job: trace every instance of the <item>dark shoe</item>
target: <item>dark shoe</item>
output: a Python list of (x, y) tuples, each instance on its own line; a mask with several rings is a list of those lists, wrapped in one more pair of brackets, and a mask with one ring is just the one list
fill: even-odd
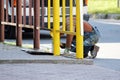
[(99, 47), (95, 45), (93, 50), (91, 52), (91, 56), (93, 59), (96, 58), (97, 54), (99, 50)]
[(63, 50), (64, 49), (66, 45), (65, 43), (61, 43), (60, 46)]

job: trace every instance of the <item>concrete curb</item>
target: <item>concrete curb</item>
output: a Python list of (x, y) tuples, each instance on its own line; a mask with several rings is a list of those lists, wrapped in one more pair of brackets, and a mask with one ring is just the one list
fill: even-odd
[(90, 18), (97, 19), (111, 19), (120, 20), (120, 14), (105, 14), (100, 13), (96, 14), (90, 14)]
[(85, 59), (77, 59), (71, 60), (73, 59), (69, 60), (53, 60), (49, 59), (39, 60), (32, 60), (18, 59), (12, 59), (14, 60), (11, 59), (9, 60), (0, 60), (0, 64), (16, 64), (29, 63), (43, 63), (56, 64), (79, 64), (92, 65), (93, 64), (93, 60)]

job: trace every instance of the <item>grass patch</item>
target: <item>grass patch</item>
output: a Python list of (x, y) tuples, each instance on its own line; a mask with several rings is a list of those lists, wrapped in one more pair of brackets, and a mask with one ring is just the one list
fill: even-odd
[(5, 41), (4, 44), (14, 46), (17, 44), (14, 42), (9, 42)]
[[(22, 44), (22, 48), (26, 48), (33, 49), (33, 45), (31, 44)], [(5, 41), (4, 44), (14, 46), (16, 46), (16, 42), (9, 42)]]
[(120, 9), (117, 4), (117, 0), (89, 0), (88, 7), (88, 12), (93, 14), (100, 13), (109, 14), (107, 13), (115, 14), (119, 14), (120, 13)]

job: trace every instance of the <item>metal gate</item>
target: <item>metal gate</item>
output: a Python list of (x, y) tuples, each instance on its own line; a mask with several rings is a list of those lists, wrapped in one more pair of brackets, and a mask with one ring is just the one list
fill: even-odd
[[(6, 27), (3, 26), (12, 27), (11, 29), (15, 30), (16, 36), (16, 46), (22, 46), (22, 31), (23, 29), (27, 31), (31, 29), (33, 29), (34, 41), (34, 49), (39, 49), (40, 47), (40, 30), (42, 29), (46, 30), (50, 30), (53, 36), (53, 48), (54, 48), (53, 52), (55, 56), (59, 56), (60, 54), (60, 46), (59, 48), (60, 42), (60, 33), (77, 35), (76, 36), (76, 42), (77, 40), (76, 49), (76, 58), (83, 58), (83, 29), (81, 21), (82, 19), (82, 13), (80, 13), (82, 8), (81, 9), (82, 5), (81, 6), (83, 0), (0, 0), (0, 42), (4, 42), (4, 40), (5, 34), (4, 34)], [(66, 18), (69, 17), (70, 23), (70, 27), (69, 31), (66, 31)], [(74, 32), (73, 27), (73, 18), (76, 17), (76, 32)], [(9, 32), (13, 32), (12, 30)], [(62, 30), (61, 28), (62, 26)], [(7, 26), (8, 25), (10, 26)]]

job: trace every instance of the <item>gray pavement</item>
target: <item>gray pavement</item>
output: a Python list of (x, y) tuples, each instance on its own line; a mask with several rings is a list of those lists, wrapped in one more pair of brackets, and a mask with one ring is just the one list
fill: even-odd
[[(31, 49), (26, 48), (22, 48), (14, 46), (12, 46), (5, 44), (7, 45), (3, 44), (0, 44), (0, 56), (1, 54), (0, 58), (0, 62), (1, 64), (5, 63), (3, 64), (8, 63), (53, 63), (57, 64), (57, 63), (72, 64), (86, 64), (90, 65), (93, 64), (93, 60), (87, 59), (75, 59), (75, 57), (69, 58), (68, 58), (61, 56), (57, 56), (49, 55), (48, 53), (48, 52), (52, 52), (50, 46), (52, 45), (48, 44), (43, 44), (40, 49), (42, 50), (38, 50), (36, 51), (35, 49), (35, 51)], [(30, 51), (28, 52), (33, 52), (37, 53), (42, 54), (42, 55), (32, 55), (26, 52)], [(44, 54), (48, 54), (48, 55), (43, 55)], [(38, 53), (40, 52), (41, 52), (43, 53)]]
[(3, 64), (1, 65), (0, 66), (0, 80), (120, 80), (120, 72), (109, 69), (108, 69), (101, 67), (93, 65), (83, 65), (73, 64), (75, 65), (67, 64)]
[[(82, 63), (81, 65), (81, 62), (75, 63), (77, 60), (72, 58), (68, 58), (60, 56), (46, 55), (31, 55), (23, 51), (22, 52), (22, 48), (14, 46), (6, 45), (2, 43), (0, 43), (0, 80), (78, 80), (82, 79), (83, 80), (120, 80), (120, 55), (118, 52), (120, 52), (120, 50), (117, 48), (112, 50), (117, 52), (115, 52), (116, 55), (112, 55), (112, 54), (108, 56), (111, 52), (109, 52), (110, 46), (120, 46), (120, 44), (101, 44), (103, 43), (98, 44), (101, 48), (101, 50), (99, 52), (98, 56), (94, 61), (94, 64), (92, 65), (85, 65)], [(117, 59), (117, 61), (109, 60), (111, 59)], [(101, 61), (105, 62), (101, 65)], [(113, 68), (112, 68), (109, 66), (113, 66)], [(107, 59), (107, 61), (105, 60), (103, 59)], [(107, 53), (105, 54), (102, 53)], [(90, 61), (89, 59), (88, 62)], [(92, 61), (93, 63), (93, 60), (91, 60)], [(40, 62), (41, 61), (43, 62)]]

